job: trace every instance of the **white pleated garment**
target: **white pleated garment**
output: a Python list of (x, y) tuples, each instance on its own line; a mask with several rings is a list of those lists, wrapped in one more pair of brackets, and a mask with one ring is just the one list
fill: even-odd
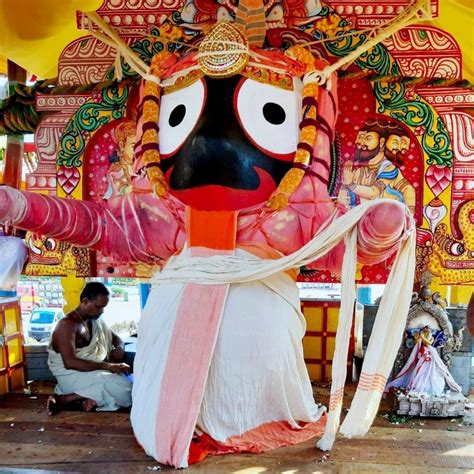
[[(415, 226), (410, 212), (405, 205), (391, 200), (380, 199), (364, 203), (352, 209), (329, 224), (310, 241), (296, 252), (276, 260), (251, 260), (238, 255), (216, 255), (208, 257), (172, 258), (162, 272), (155, 275), (153, 280), (156, 285), (191, 282), (208, 285), (260, 281), (291, 268), (298, 268), (319, 259), (345, 238), (346, 248), (342, 271), (342, 284), (341, 307), (332, 371), (331, 399), (325, 435), (317, 444), (322, 451), (331, 449), (339, 427), (346, 368), (347, 355), (355, 296), (355, 270), (357, 251), (357, 224), (371, 207), (387, 202), (401, 206), (407, 214), (410, 224), (401, 237), (401, 243), (384, 292), (367, 350), (358, 387), (350, 409), (340, 430), (347, 437), (366, 434), (377, 412), (383, 390), (401, 341), (411, 298), (415, 269)], [(269, 307), (263, 311), (275, 311)]]
[[(233, 436), (242, 434), (270, 421), (286, 421), (295, 428), (299, 428), (298, 421), (305, 422), (317, 421), (325, 410), (315, 404), (311, 386), (304, 360), (301, 341), (305, 332), (305, 321), (300, 309), (298, 290), (293, 280), (283, 272), (261, 281), (231, 284), (227, 297), (215, 348), (211, 362), (196, 428), (218, 441), (224, 441)], [(157, 415), (162, 379), (175, 320), (184, 284), (160, 284), (152, 289), (140, 322), (136, 357), (134, 364), (133, 408), (131, 416), (133, 428), (138, 441), (149, 455), (156, 457), (156, 438), (159, 434)], [(235, 252), (241, 259), (256, 260), (254, 255), (239, 249)], [(175, 259), (188, 259), (184, 255)], [(183, 347), (183, 358), (187, 352)], [(196, 307), (197, 316), (200, 310)]]
[(0, 290), (11, 290), (15, 289), (18, 282), (25, 262), (27, 258), (27, 249), (22, 239), (4, 235), (2, 231), (0, 231)]

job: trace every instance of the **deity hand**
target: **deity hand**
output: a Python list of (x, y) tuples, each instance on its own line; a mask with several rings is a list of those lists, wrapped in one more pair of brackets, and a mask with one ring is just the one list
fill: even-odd
[(345, 162), (343, 166), (342, 183), (347, 186), (353, 183), (354, 173), (353, 166), (352, 162), (348, 160), (348, 161)]
[(420, 335), (423, 345), (427, 346), (431, 346), (433, 344), (434, 340), (434, 339), (431, 335), (427, 335), (423, 333)]
[(386, 259), (389, 255), (396, 251), (401, 241), (401, 238), (406, 231), (414, 226), (414, 222), (412, 218), (408, 216), (403, 206), (394, 201), (383, 200), (372, 207), (361, 220), (358, 225), (358, 256), (360, 261), (365, 264), (371, 264), (379, 262)]

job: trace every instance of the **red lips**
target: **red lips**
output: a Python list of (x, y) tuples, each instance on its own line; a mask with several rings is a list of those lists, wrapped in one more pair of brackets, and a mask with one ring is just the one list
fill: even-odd
[[(170, 193), (182, 202), (198, 210), (238, 210), (250, 207), (265, 202), (276, 188), (276, 184), (270, 174), (260, 168), (254, 168), (260, 179), (260, 184), (258, 188), (254, 190), (250, 190), (236, 189), (220, 185), (207, 185), (195, 187), (184, 190), (178, 190), (170, 189)], [(173, 168), (170, 168), (166, 174), (168, 180)]]

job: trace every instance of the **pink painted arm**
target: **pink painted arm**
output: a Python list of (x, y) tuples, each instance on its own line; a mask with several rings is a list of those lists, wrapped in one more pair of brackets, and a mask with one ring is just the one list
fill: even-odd
[(79, 246), (90, 247), (100, 246), (103, 236), (103, 209), (98, 204), (74, 200), (66, 200), (29, 192), (22, 192), (12, 188), (1, 186), (0, 191), (0, 222), (9, 222), (16, 227), (43, 235), (47, 235)]
[(28, 192), (23, 192), (7, 187), (0, 187), (0, 222), (9, 222), (16, 227), (55, 238), (78, 246), (92, 248), (112, 257), (118, 262), (137, 262), (152, 263), (157, 259), (168, 259), (183, 243), (185, 234), (181, 231), (182, 209), (175, 209), (166, 202), (145, 194), (118, 197), (102, 204), (86, 201), (62, 199)]
[[(385, 260), (398, 250), (402, 235), (415, 223), (408, 218), (404, 210), (395, 203), (386, 203), (381, 202), (368, 211), (358, 224), (357, 259), (360, 264), (369, 265), (379, 263)], [(308, 268), (322, 269), (326, 269), (336, 276), (340, 275), (345, 248), (344, 242), (341, 242), (323, 258), (309, 265)]]

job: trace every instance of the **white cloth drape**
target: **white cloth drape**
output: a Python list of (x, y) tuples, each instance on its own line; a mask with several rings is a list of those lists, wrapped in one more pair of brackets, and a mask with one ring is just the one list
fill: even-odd
[[(234, 255), (217, 255), (209, 257), (172, 258), (162, 272), (155, 274), (152, 280), (154, 284), (195, 282), (202, 284), (242, 283), (259, 280), (263, 282), (273, 275), (291, 268), (298, 268), (323, 256), (344, 238), (346, 243), (342, 272), (342, 285), (341, 306), (332, 371), (331, 397), (326, 432), (317, 445), (322, 450), (331, 450), (339, 425), (346, 369), (347, 355), (355, 296), (355, 271), (357, 252), (357, 224), (370, 208), (385, 201), (395, 204), (393, 200), (373, 200), (357, 206), (329, 224), (309, 242), (296, 252), (275, 260), (250, 260)], [(365, 357), (360, 381), (350, 409), (340, 431), (347, 437), (366, 434), (377, 412), (382, 393), (401, 341), (411, 298), (415, 268), (415, 227), (409, 209), (398, 201), (396, 205), (402, 206), (409, 216), (410, 226), (401, 237), (401, 243), (384, 292)]]
[[(209, 370), (196, 427), (218, 441), (225, 442), (231, 437), (240, 435), (272, 421), (285, 421), (295, 429), (299, 429), (299, 422), (315, 422), (325, 413), (325, 408), (316, 405), (304, 359), (301, 341), (306, 329), (305, 319), (301, 312), (297, 286), (287, 274), (281, 272), (263, 280), (234, 284), (230, 286)], [(163, 378), (177, 314), (185, 285), (181, 283), (169, 284), (164, 283), (154, 287), (150, 294), (140, 320), (138, 345), (134, 365), (133, 404), (131, 418), (135, 436), (147, 453), (157, 459), (157, 441), (160, 435), (160, 420), (157, 416)], [(242, 259), (259, 260), (256, 256), (237, 248), (236, 252)], [(176, 259), (188, 259), (184, 251)], [(196, 314), (199, 315), (199, 303), (196, 303)], [(186, 358), (186, 347), (182, 355)]]
[(27, 257), (27, 252), (23, 240), (15, 237), (5, 236), (0, 230), (0, 290), (11, 290), (15, 288), (19, 280), (22, 269)]

